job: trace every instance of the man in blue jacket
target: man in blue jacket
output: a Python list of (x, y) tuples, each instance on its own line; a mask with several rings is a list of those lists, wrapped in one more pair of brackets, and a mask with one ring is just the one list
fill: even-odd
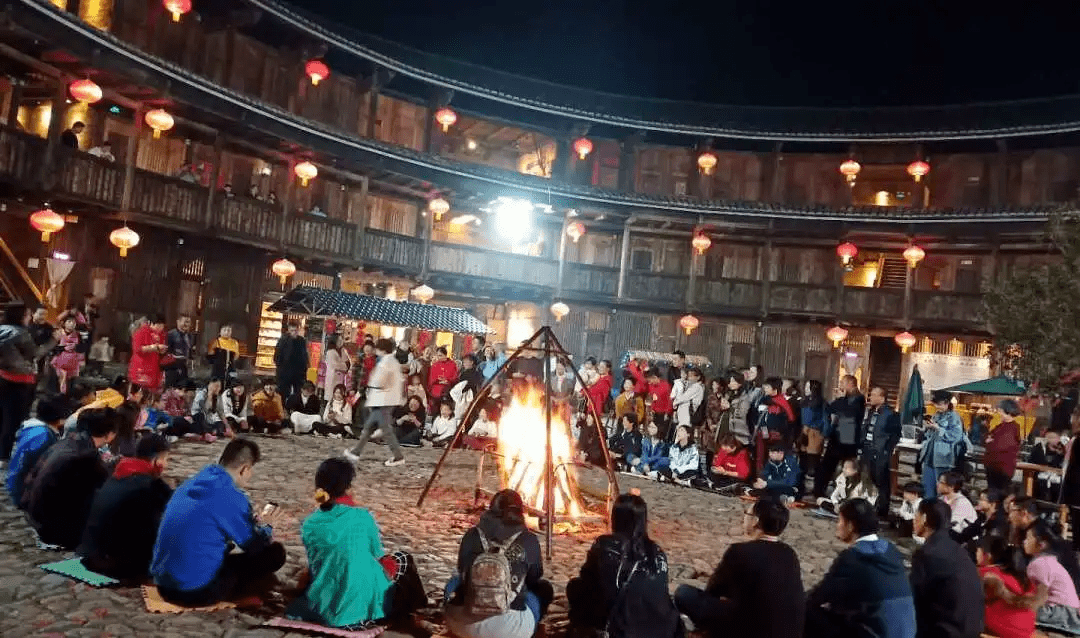
[(783, 442), (775, 442), (769, 446), (768, 460), (765, 464), (758, 479), (753, 484), (754, 491), (759, 497), (767, 494), (784, 499), (788, 503), (792, 502), (797, 494), (801, 470), (796, 455), (787, 452)]
[(7, 473), (6, 486), (9, 494), (15, 505), (20, 507), (27, 475), (53, 444), (60, 439), (65, 421), (72, 412), (70, 401), (65, 396), (55, 395), (39, 401), (37, 408), (37, 417), (25, 421), (16, 435), (16, 440)]
[[(244, 489), (250, 481), (254, 466), (261, 458), (256, 442), (238, 437), (228, 443), (218, 464), (206, 466), (177, 489), (165, 509), (154, 547), (151, 574), (163, 598), (176, 604), (187, 606), (207, 606), (242, 595), (244, 588), (272, 574), (284, 565), (286, 554), (282, 543), (272, 542), (271, 525), (278, 517), (278, 511), (268, 513), (259, 524)], [(234, 545), (242, 549), (242, 553), (229, 553)]]
[(851, 499), (840, 505), (836, 536), (850, 547), (840, 553), (821, 582), (809, 593), (807, 603), (806, 636), (843, 636), (851, 638), (915, 638), (916, 624), (914, 601), (902, 557), (894, 545), (878, 536), (878, 521), (874, 506), (864, 499)]

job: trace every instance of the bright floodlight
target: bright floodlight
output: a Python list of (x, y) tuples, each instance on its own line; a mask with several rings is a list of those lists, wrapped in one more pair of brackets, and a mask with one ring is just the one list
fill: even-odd
[(533, 204), (528, 200), (500, 197), (492, 203), (491, 210), (494, 214), (496, 227), (505, 237), (515, 243), (523, 242), (533, 230), (532, 226)]

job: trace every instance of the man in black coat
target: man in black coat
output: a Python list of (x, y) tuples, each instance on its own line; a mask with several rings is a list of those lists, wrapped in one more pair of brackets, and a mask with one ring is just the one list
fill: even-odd
[(306, 378), (309, 361), (309, 357), (306, 339), (299, 335), (299, 327), (297, 323), (289, 322), (287, 329), (287, 333), (280, 338), (275, 348), (274, 361), (276, 368), (277, 384), (279, 394), (286, 399), (300, 392), (303, 382)]
[(845, 459), (857, 457), (865, 435), (863, 422), (866, 409), (866, 399), (859, 391), (857, 379), (852, 375), (847, 375), (840, 381), (844, 395), (829, 404), (827, 411), (830, 422), (824, 433), (828, 443), (818, 472), (815, 476), (814, 493), (815, 498), (824, 497), (827, 486), (834, 476), (838, 465)]
[(111, 408), (85, 410), (78, 417), (79, 432), (75, 437), (64, 439), (52, 446), (30, 474), (23, 497), (27, 513), (42, 542), (73, 550), (79, 545), (95, 493), (109, 478), (109, 470), (102, 459), (99, 450), (114, 440), (120, 419)]
[(919, 505), (914, 521), (915, 534), (925, 539), (924, 545), (913, 554), (910, 579), (915, 603), (917, 626), (917, 638), (978, 638), (983, 630), (985, 607), (982, 583), (976, 567), (968, 553), (949, 536), (951, 513), (950, 506), (938, 499), (924, 499)]
[(704, 630), (710, 638), (802, 638), (805, 614), (805, 597), (798, 558), (794, 550), (778, 539), (789, 521), (789, 510), (778, 498), (766, 496), (750, 506), (743, 518), (744, 529), (751, 541), (733, 544), (727, 550), (704, 591), (689, 585), (681, 585), (675, 592), (675, 603), (680, 612), (688, 616), (698, 630)]
[(78, 551), (84, 566), (89, 570), (121, 580), (143, 579), (147, 576), (160, 521), (173, 490), (159, 477), (167, 466), (170, 446), (165, 438), (155, 433), (141, 437), (136, 446), (135, 457), (122, 459), (117, 465), (112, 476), (95, 495)]
[(874, 482), (878, 489), (877, 510), (879, 517), (888, 517), (891, 495), (891, 460), (894, 449), (901, 436), (901, 427), (899, 415), (886, 403), (887, 392), (880, 386), (875, 386), (870, 390), (868, 411), (864, 424), (864, 439), (862, 445), (862, 457), (870, 469)]

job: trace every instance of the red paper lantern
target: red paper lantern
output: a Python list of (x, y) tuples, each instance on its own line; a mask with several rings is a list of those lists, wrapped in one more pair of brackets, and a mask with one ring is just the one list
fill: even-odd
[(50, 209), (46, 208), (35, 212), (29, 217), (31, 226), (36, 230), (41, 232), (41, 242), (48, 242), (52, 233), (59, 232), (65, 225), (65, 221), (63, 217)]
[(712, 241), (704, 232), (697, 232), (692, 240), (692, 245), (699, 255), (703, 255), (711, 247)]
[(296, 272), (296, 268), (295, 264), (286, 258), (281, 258), (273, 263), (271, 269), (273, 273), (279, 277), (281, 285), (284, 286), (288, 277), (292, 276)]
[(330, 73), (328, 66), (322, 61), (317, 59), (311, 59), (305, 65), (305, 73), (310, 78), (312, 85), (317, 86), (321, 80), (326, 79)]
[(690, 335), (693, 331), (699, 327), (700, 321), (693, 314), (687, 314), (680, 319), (679, 323), (680, 327), (684, 330), (687, 335)]
[(697, 162), (700, 172), (705, 175), (711, 175), (713, 170), (718, 162), (718, 158), (716, 154), (707, 150), (698, 155)]
[(911, 245), (903, 252), (903, 256), (911, 268), (916, 268), (919, 262), (925, 258), (925, 251), (917, 245)]
[(832, 342), (834, 347), (838, 347), (844, 339), (846, 339), (849, 333), (848, 330), (840, 326), (834, 326), (827, 331), (826, 335)]
[(440, 124), (444, 133), (448, 132), (449, 128), (455, 124), (458, 118), (456, 112), (448, 106), (446, 106), (437, 110), (434, 115), (435, 121)]
[(74, 81), (70, 84), (69, 89), (70, 93), (75, 100), (88, 104), (93, 104), (101, 100), (103, 96), (102, 89), (96, 83), (89, 79), (82, 79)]
[(840, 165), (839, 170), (845, 177), (849, 184), (853, 185), (858, 174), (861, 170), (861, 165), (853, 159), (848, 159)]
[(164, 0), (163, 4), (166, 10), (169, 11), (174, 22), (180, 22), (181, 16), (190, 12), (192, 8), (192, 4), (191, 0)]
[(578, 154), (579, 160), (584, 160), (590, 152), (591, 153), (594, 147), (592, 141), (585, 137), (581, 137), (574, 141), (573, 146), (574, 151)]
[(845, 266), (850, 265), (852, 261), (858, 254), (858, 249), (852, 242), (846, 242), (837, 246), (836, 252)]
[(905, 331), (898, 334), (894, 337), (895, 342), (902, 348), (902, 352), (906, 353), (912, 347), (916, 344), (917, 338), (909, 332)]
[(573, 222), (568, 225), (566, 231), (567, 235), (571, 238), (574, 243), (577, 243), (580, 238), (586, 233), (585, 225), (580, 222)]
[(930, 165), (926, 162), (921, 160), (917, 160), (908, 165), (907, 172), (913, 177), (915, 182), (920, 182), (921, 178), (930, 172)]
[(154, 130), (153, 137), (158, 139), (162, 132), (170, 130), (174, 127), (174, 118), (168, 112), (163, 109), (154, 109), (147, 112), (144, 118), (146, 123)]

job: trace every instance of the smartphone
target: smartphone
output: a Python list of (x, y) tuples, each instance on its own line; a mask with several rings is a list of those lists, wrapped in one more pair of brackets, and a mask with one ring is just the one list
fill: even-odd
[(266, 517), (272, 513), (278, 508), (278, 504), (274, 502), (268, 502), (264, 507), (261, 512), (261, 517)]

